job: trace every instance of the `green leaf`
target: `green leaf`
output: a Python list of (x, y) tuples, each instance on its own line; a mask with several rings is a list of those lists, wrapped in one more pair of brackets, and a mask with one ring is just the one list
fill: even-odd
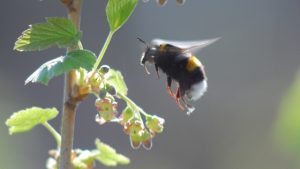
[(300, 103), (300, 73), (298, 73), (298, 77), (283, 99), (280, 108), (278, 120), (275, 127), (275, 135), (276, 139), (279, 143), (280, 146), (284, 149), (290, 152), (295, 154), (299, 159), (300, 155)]
[(119, 164), (125, 165), (130, 163), (130, 159), (121, 154), (118, 154), (115, 149), (110, 146), (106, 144), (101, 142), (99, 139), (96, 139), (95, 143), (97, 148), (98, 149), (100, 153), (96, 156), (96, 159), (104, 165), (109, 166), (116, 166)]
[(75, 68), (77, 68), (81, 67), (89, 71), (92, 70), (94, 64), (96, 60), (96, 55), (92, 52), (88, 50), (75, 50), (70, 52), (68, 52), (66, 57), (65, 60), (68, 64), (70, 64), (74, 65)]
[(73, 69), (77, 69), (81, 67), (82, 67), (88, 70), (91, 70), (96, 60), (96, 57), (94, 53), (90, 51), (86, 50), (77, 50), (69, 52), (66, 56), (62, 56), (54, 59), (47, 62), (42, 65), (26, 79), (25, 84), (32, 82), (32, 83), (39, 82), (43, 84), (47, 85), (48, 83), (53, 77), (58, 76), (69, 71)]
[(105, 78), (107, 82), (108, 83), (113, 86), (114, 86), (117, 92), (117, 93), (121, 93), (123, 95), (127, 95), (128, 88), (127, 87), (124, 81), (124, 79), (120, 71), (114, 70), (115, 69), (110, 69), (108, 73), (105, 74)]
[(18, 133), (21, 132), (25, 132), (30, 130), (34, 127), (39, 124), (42, 124), (54, 118), (58, 115), (58, 110), (55, 108), (47, 108), (45, 109), (37, 107), (33, 107), (31, 108), (30, 108), (13, 113), (13, 114), (6, 122), (6, 124), (9, 128), (9, 133), (12, 134)]
[(120, 28), (128, 19), (134, 10), (138, 2), (138, 0), (109, 0), (107, 6), (106, 5), (106, 10), (107, 20), (108, 20), (111, 32), (114, 32)]
[(56, 45), (61, 48), (65, 48), (75, 44), (79, 41), (80, 38), (82, 33), (76, 29), (76, 28), (73, 23), (69, 20), (65, 18), (60, 18), (54, 17), (52, 18), (46, 18), (47, 22), (43, 23), (39, 23), (31, 25), (30, 26), (27, 30), (25, 30), (15, 43), (14, 50), (21, 51), (28, 51), (43, 50), (48, 48), (54, 45)]

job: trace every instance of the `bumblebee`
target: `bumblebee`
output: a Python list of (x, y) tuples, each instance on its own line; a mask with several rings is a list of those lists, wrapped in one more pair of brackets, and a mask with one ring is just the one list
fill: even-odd
[[(145, 44), (146, 48), (142, 55), (140, 62), (142, 66), (144, 66), (146, 73), (150, 74), (147, 68), (147, 64), (154, 64), (158, 79), (160, 76), (159, 72), (160, 70), (166, 74), (167, 78), (167, 86), (166, 84), (167, 91), (170, 96), (175, 99), (177, 106), (183, 111), (187, 110), (187, 114), (192, 113), (195, 109), (194, 107), (188, 104), (185, 99), (187, 98), (188, 100), (195, 101), (199, 99), (206, 92), (207, 88), (207, 78), (205, 73), (203, 64), (192, 53), (209, 45), (213, 43), (220, 38), (198, 41), (180, 42), (157, 39), (152, 40), (151, 44), (147, 44), (143, 39), (138, 38), (138, 40)], [(177, 82), (178, 85), (177, 90), (175, 93), (172, 91), (171, 86), (173, 81)]]

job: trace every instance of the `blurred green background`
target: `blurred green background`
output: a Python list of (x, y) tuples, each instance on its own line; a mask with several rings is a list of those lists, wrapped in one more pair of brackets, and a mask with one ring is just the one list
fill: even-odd
[[(158, 114), (166, 119), (165, 131), (155, 138), (152, 150), (134, 150), (130, 147), (128, 137), (124, 135), (120, 126), (113, 124), (100, 126), (94, 122), (95, 110), (92, 97), (80, 105), (76, 120), (75, 147), (86, 148), (93, 148), (96, 137), (116, 148), (119, 152), (128, 156), (132, 161), (130, 165), (117, 168), (144, 169), (160, 168), (167, 169), (197, 168), (214, 169), (250, 169), (257, 168), (266, 169), (299, 168), (300, 140), (300, 125), (299, 95), (295, 94), (299, 87), (299, 82), (293, 85), (300, 67), (300, 50), (299, 46), (300, 32), (300, 0), (198, 0), (188, 0), (184, 6), (177, 6), (174, 0), (170, 0), (165, 7), (158, 7), (153, 0), (148, 3), (139, 3), (131, 18), (115, 35), (102, 62), (122, 71), (129, 89), (129, 96), (148, 112)], [(5, 122), (12, 112), (31, 106), (52, 107), (62, 108), (62, 77), (52, 80), (48, 86), (37, 84), (24, 85), (24, 81), (41, 63), (63, 54), (64, 50), (53, 48), (47, 51), (32, 53), (19, 53), (12, 50), (15, 40), (31, 23), (42, 22), (46, 16), (66, 16), (66, 11), (59, 1), (41, 0), (11, 0), (2, 2), (0, 9), (0, 51), (1, 55), (0, 68), (0, 167), (7, 169), (25, 168), (38, 169), (45, 168), (45, 162), (48, 157), (48, 150), (55, 147), (55, 141), (43, 127), (38, 127), (28, 133), (9, 136)], [(154, 38), (160, 38), (176, 40), (197, 40), (222, 36), (221, 40), (196, 54), (205, 66), (208, 78), (208, 92), (194, 104), (197, 109), (190, 117), (178, 110), (177, 106), (165, 91), (165, 75), (158, 81), (154, 73), (150, 76), (146, 75), (143, 68), (138, 64), (143, 48), (135, 37), (140, 37), (148, 41)], [(82, 18), (83, 46), (97, 53), (102, 46), (109, 30), (104, 9), (107, 1), (84, 1)], [(49, 122), (58, 129), (61, 117)], [(105, 168), (99, 164), (97, 168)]]

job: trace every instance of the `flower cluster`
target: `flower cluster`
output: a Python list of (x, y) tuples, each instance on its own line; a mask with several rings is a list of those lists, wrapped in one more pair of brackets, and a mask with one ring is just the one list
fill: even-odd
[(148, 150), (151, 149), (152, 145), (152, 139), (155, 135), (157, 133), (161, 133), (163, 130), (164, 119), (160, 118), (157, 116), (147, 116), (146, 119), (146, 127), (145, 127), (143, 122), (141, 119), (137, 118), (133, 118), (127, 121), (124, 126), (124, 132), (128, 135), (129, 135), (131, 146), (135, 149), (139, 148), (142, 144), (144, 148)]
[[(83, 71), (78, 72), (78, 79), (77, 83), (79, 87), (79, 95), (93, 94), (96, 96), (95, 105), (97, 112), (95, 120), (101, 125), (102, 125), (108, 122), (115, 122), (123, 126), (124, 133), (129, 136), (131, 145), (135, 149), (139, 148), (142, 144), (145, 149), (150, 149), (152, 146), (152, 140), (155, 135), (162, 132), (163, 130), (164, 119), (161, 118), (155, 115), (150, 115), (145, 112), (131, 100), (127, 96), (127, 89), (126, 85), (123, 80), (123, 77), (120, 72), (114, 70), (109, 68), (109, 66), (103, 65), (96, 71), (87, 72)], [(116, 100), (123, 100), (127, 105), (125, 109), (120, 113), (118, 113), (118, 104)]]
[(110, 121), (115, 122), (123, 126), (123, 130), (125, 134), (129, 136), (130, 141), (132, 148), (137, 149), (142, 145), (147, 150), (151, 149), (152, 145), (152, 139), (157, 133), (161, 133), (163, 130), (164, 119), (157, 116), (153, 115), (146, 114), (145, 117), (146, 120), (145, 125), (143, 120), (139, 111), (135, 110), (129, 106), (126, 107), (120, 115), (118, 115), (117, 110), (117, 106), (116, 102), (106, 98), (103, 99), (97, 99), (95, 105), (99, 113), (96, 116), (96, 120), (100, 125)]

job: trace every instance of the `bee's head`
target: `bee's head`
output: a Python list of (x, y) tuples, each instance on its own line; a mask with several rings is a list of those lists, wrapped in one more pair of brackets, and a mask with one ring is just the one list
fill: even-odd
[(156, 52), (156, 48), (155, 47), (151, 47), (147, 46), (141, 57), (141, 65), (144, 65), (148, 63), (154, 63), (154, 57)]
[(142, 53), (144, 54), (142, 54), (140, 62), (142, 66), (144, 66), (147, 73), (150, 74), (146, 66), (149, 63), (154, 63), (154, 59), (156, 51), (157, 51), (155, 47), (152, 47), (148, 45), (145, 41), (139, 38), (137, 38), (139, 41), (143, 43), (146, 47), (145, 52)]

